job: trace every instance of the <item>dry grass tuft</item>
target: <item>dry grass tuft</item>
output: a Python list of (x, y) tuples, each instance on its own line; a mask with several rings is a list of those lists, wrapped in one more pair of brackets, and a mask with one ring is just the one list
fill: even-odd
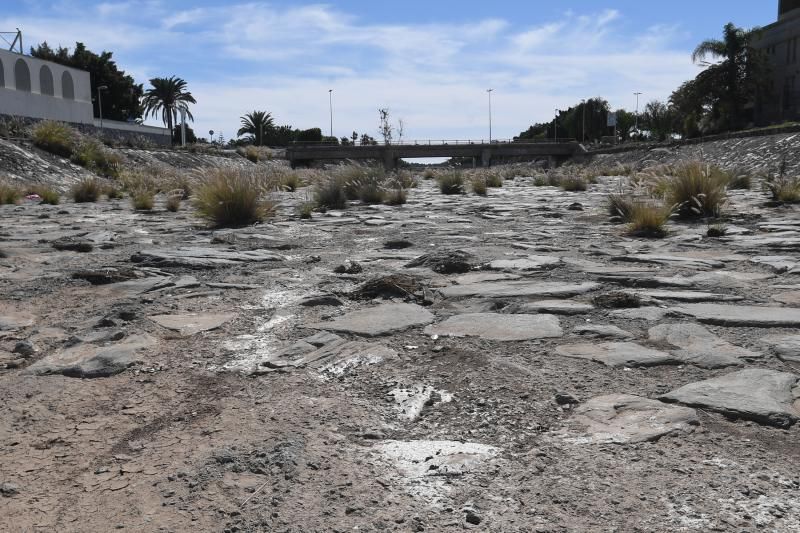
[(384, 204), (392, 206), (402, 205), (407, 203), (407, 192), (405, 189), (397, 187), (399, 188), (390, 189), (385, 193)]
[(249, 169), (218, 168), (206, 171), (204, 181), (196, 191), (194, 204), (199, 214), (217, 227), (233, 227), (242, 226), (258, 222), (274, 213), (275, 204), (264, 199), (264, 195), (270, 190), (274, 189), (274, 181), (258, 171)]
[(75, 148), (77, 137), (75, 130), (63, 123), (52, 121), (43, 121), (32, 127), (31, 137), (34, 145), (46, 151), (62, 157), (70, 158)]
[(460, 194), (464, 194), (464, 179), (462, 173), (456, 170), (453, 170), (440, 174), (437, 178), (439, 188), (442, 194), (451, 195)]
[(85, 178), (71, 188), (70, 194), (74, 202), (81, 203), (96, 202), (100, 196), (103, 188), (99, 180), (95, 178)]
[(154, 206), (154, 191), (147, 189), (136, 190), (131, 192), (131, 202), (134, 209), (140, 211), (151, 211)]
[(572, 175), (570, 176), (566, 176), (561, 178), (560, 183), (561, 188), (565, 191), (570, 192), (575, 192), (586, 191), (588, 187), (587, 181), (581, 176)]
[(18, 203), (22, 196), (22, 191), (18, 188), (10, 184), (6, 183), (0, 182), (0, 205), (12, 205)]
[(60, 197), (59, 193), (55, 190), (47, 186), (41, 185), (33, 188), (30, 192), (38, 195), (41, 199), (41, 204), (52, 205), (60, 205)]
[(487, 185), (487, 180), (483, 177), (479, 175), (476, 175), (471, 178), (471, 187), (473, 192), (477, 195), (483, 196), (487, 196), (487, 192), (488, 188)]
[(632, 204), (629, 219), (628, 234), (632, 236), (648, 238), (664, 238), (667, 234), (666, 225), (673, 213), (673, 210), (662, 205), (650, 203), (643, 201), (637, 201)]
[(170, 212), (179, 212), (183, 198), (182, 191), (179, 190), (172, 193), (168, 194), (167, 199), (165, 205), (166, 210)]
[(765, 176), (763, 183), (763, 187), (770, 195), (773, 202), (793, 204), (794, 203), (800, 203), (800, 176), (787, 176), (787, 166), (784, 158), (777, 173), (771, 173)]

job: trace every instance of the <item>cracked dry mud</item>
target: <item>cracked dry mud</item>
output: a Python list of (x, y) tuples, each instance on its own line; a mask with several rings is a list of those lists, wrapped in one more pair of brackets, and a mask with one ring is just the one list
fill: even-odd
[[(519, 178), (485, 197), (440, 195), (431, 182), (423, 180), (404, 207), (356, 206), (300, 222), (293, 211), (307, 193), (283, 194), (279, 216), (267, 223), (237, 230), (209, 231), (190, 212), (134, 214), (127, 203), (0, 206), (0, 516), (7, 531), (460, 531), (800, 531), (800, 359), (799, 355), (800, 221), (796, 208), (767, 208), (758, 190), (732, 192), (728, 238), (705, 238), (706, 224), (673, 224), (666, 240), (629, 239), (605, 215), (604, 196), (618, 187), (617, 178), (603, 178), (587, 192), (567, 193)], [(410, 262), (435, 251), (437, 271), (448, 271), (440, 254), (458, 250), (453, 262), (469, 261), (472, 272), (435, 273), (429, 260)], [(619, 292), (637, 294), (641, 308), (594, 306), (597, 296)], [(363, 299), (364, 282), (395, 275), (370, 288), (393, 288), (391, 299)], [(89, 253), (55, 249), (51, 243), (68, 237), (93, 244)], [(361, 273), (336, 275), (333, 269), (348, 262), (361, 264)]]

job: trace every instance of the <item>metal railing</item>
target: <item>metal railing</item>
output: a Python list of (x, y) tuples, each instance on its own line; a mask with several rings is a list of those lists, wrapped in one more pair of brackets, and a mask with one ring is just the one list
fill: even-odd
[(292, 141), (291, 146), (332, 146), (342, 147), (365, 146), (444, 146), (486, 145), (489, 144), (493, 145), (510, 144), (550, 144), (573, 143), (578, 141), (573, 138), (563, 138), (551, 139), (523, 139), (519, 140), (511, 139), (492, 139), (491, 142), (487, 139), (436, 139), (414, 140), (405, 140), (387, 143), (378, 141), (366, 143), (357, 142), (346, 144), (335, 143), (331, 141)]

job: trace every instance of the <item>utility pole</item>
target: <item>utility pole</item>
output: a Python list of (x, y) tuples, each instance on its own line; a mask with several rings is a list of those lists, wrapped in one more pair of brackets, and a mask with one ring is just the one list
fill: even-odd
[(333, 89), (329, 89), (329, 95), (330, 117), (330, 137), (333, 138), (333, 121), (332, 100), (332, 95)]
[(639, 96), (643, 94), (644, 93), (639, 92), (635, 92), (636, 100), (635, 126), (635, 130), (637, 137), (639, 133), (638, 121), (639, 123)]
[(491, 98), (493, 90), (491, 88), (487, 90), (487, 91), (489, 99), (489, 144), (493, 143), (492, 142), (492, 103)]
[(554, 142), (558, 143), (557, 142), (558, 138), (557, 125), (557, 119), (559, 111), (558, 109), (555, 109), (554, 122)]

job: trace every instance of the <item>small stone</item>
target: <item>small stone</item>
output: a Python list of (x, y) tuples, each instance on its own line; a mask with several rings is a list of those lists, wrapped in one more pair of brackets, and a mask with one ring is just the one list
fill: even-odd
[(0, 483), (0, 496), (7, 497), (11, 497), (19, 493), (19, 489), (17, 485), (8, 482)]
[(592, 300), (597, 307), (608, 309), (624, 309), (641, 307), (642, 302), (640, 297), (634, 294), (623, 292), (610, 292), (595, 296)]
[(21, 341), (17, 342), (12, 352), (20, 355), (26, 358), (33, 356), (35, 354), (36, 350), (34, 346), (31, 342), (27, 341)]
[(559, 405), (565, 405), (576, 404), (580, 402), (570, 394), (561, 392), (557, 392), (554, 396), (555, 401)]
[(359, 263), (353, 262), (348, 262), (334, 268), (334, 273), (341, 274), (349, 274), (353, 275), (363, 272), (363, 267)]

